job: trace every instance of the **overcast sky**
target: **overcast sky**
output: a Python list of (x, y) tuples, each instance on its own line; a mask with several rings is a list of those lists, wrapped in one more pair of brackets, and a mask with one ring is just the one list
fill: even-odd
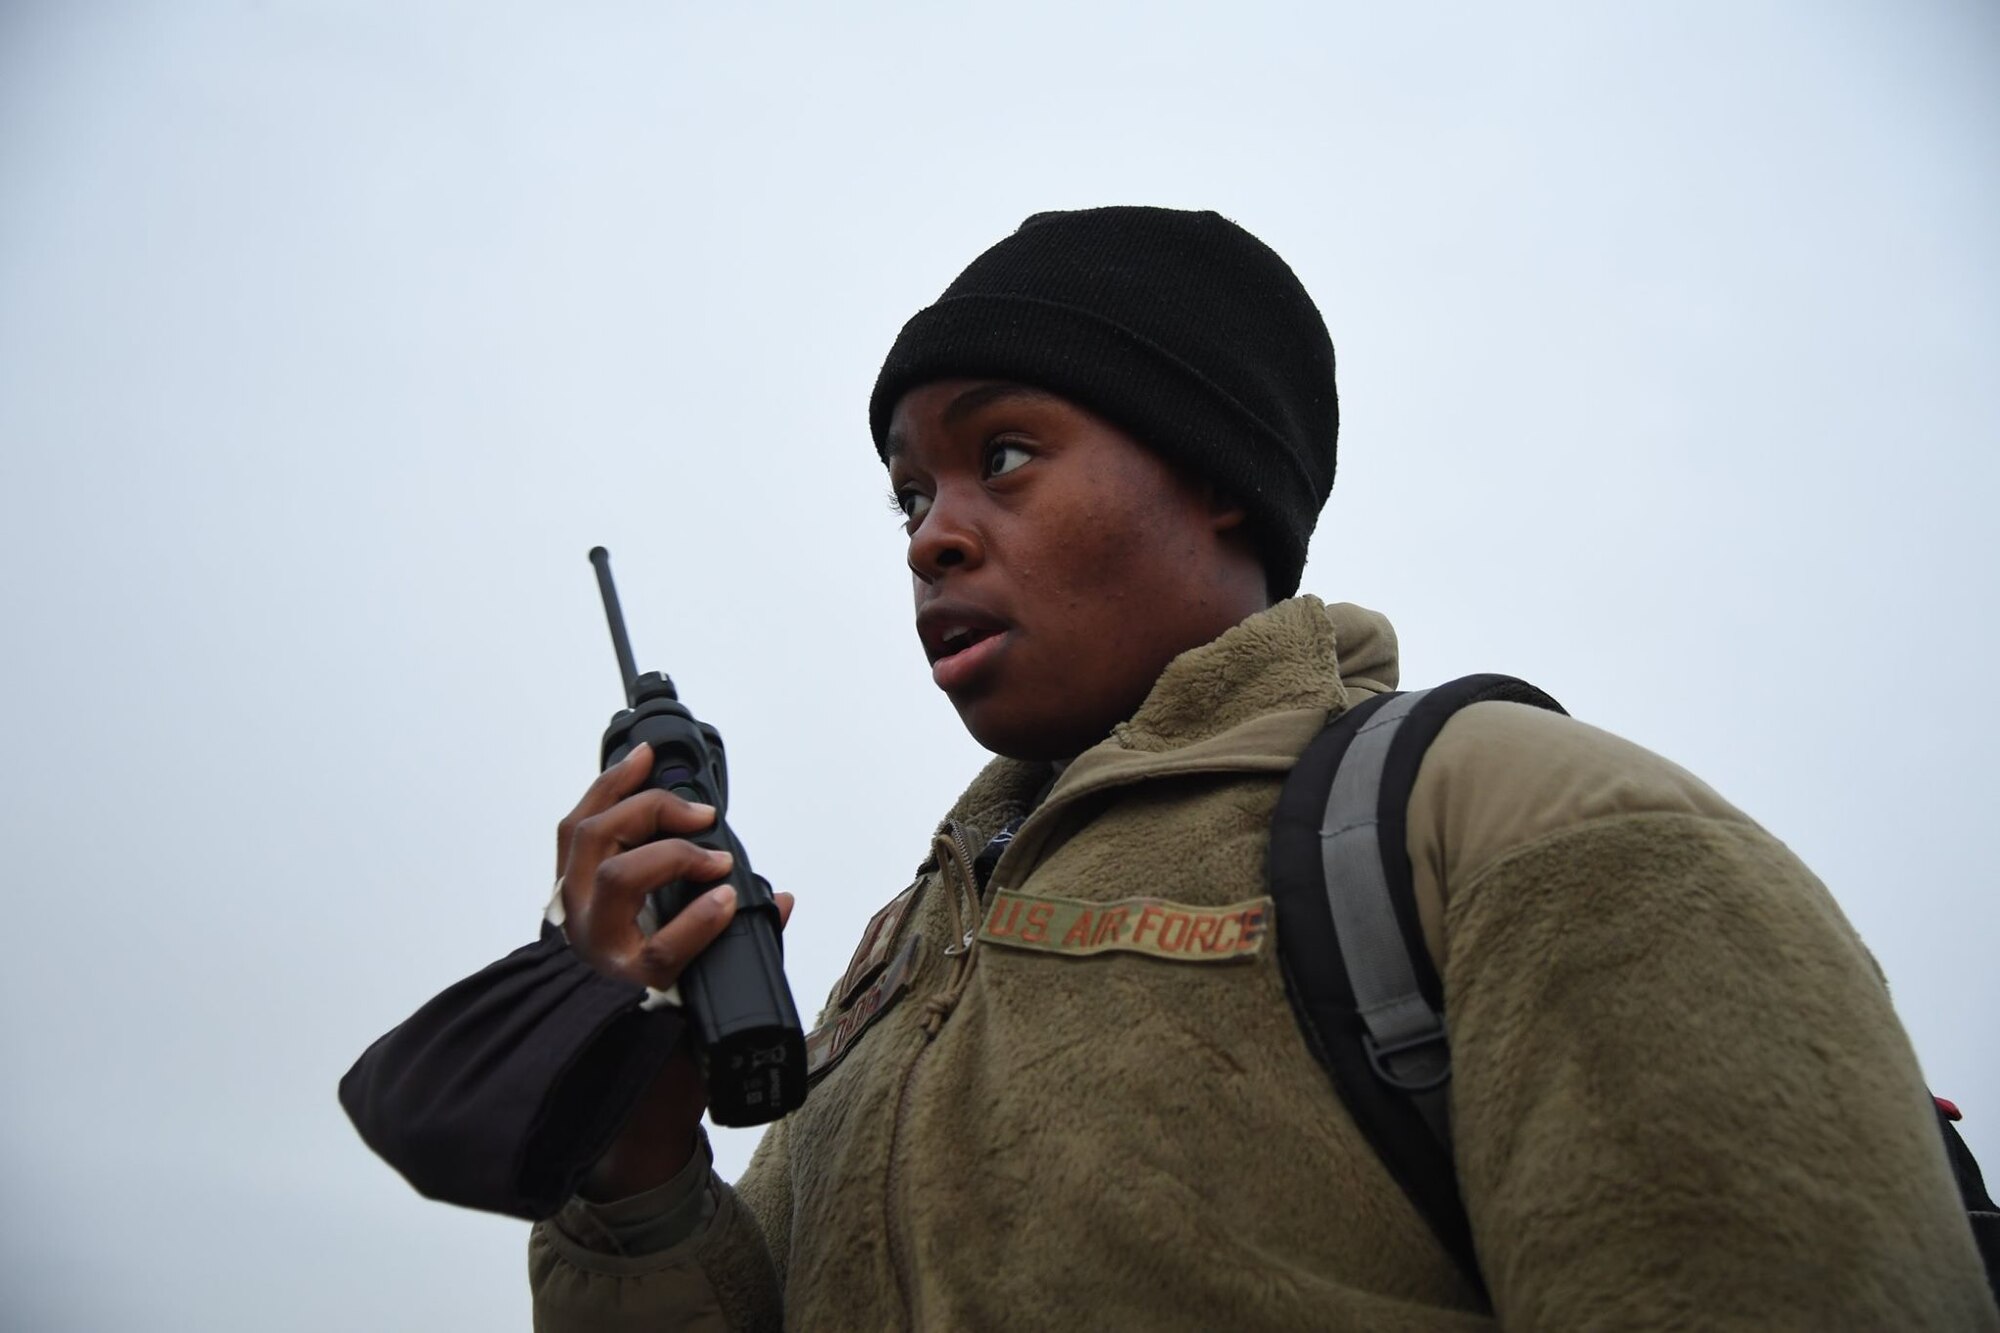
[[(0, 813), (11, 949), (0, 975), (0, 1316), (38, 1330), (421, 1330), (526, 1327), (525, 1226), (423, 1202), (359, 1144), (334, 1101), (335, 1080), (368, 1042), (445, 984), (531, 937), (552, 873), (552, 824), (586, 786), (618, 683), (584, 552), (613, 549), (641, 667), (664, 667), (730, 742), (735, 826), (762, 872), (799, 895), (788, 964), (801, 1009), (815, 1010), (871, 912), (906, 883), (932, 825), (982, 759), (926, 676), (864, 400), (898, 325), (1031, 211), (1129, 201), (1220, 209), (1285, 254), (1322, 306), (1340, 354), (1341, 472), (1303, 586), (1392, 616), (1410, 683), (1507, 670), (1692, 769), (1790, 843), (1825, 879), (1882, 962), (1933, 1086), (1967, 1106), (1967, 1137), (2000, 1167), (1994, 821), (2000, 790), (1992, 508), (2000, 483), (2000, 9), (1974, 2), (1415, 6), (1312, 4), (709, 5), (0, 0)], [(734, 1176), (756, 1135), (728, 1132), (717, 1155)]]

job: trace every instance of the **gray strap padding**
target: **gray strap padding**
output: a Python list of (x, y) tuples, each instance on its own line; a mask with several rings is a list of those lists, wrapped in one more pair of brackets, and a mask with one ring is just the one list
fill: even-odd
[(1450, 1144), (1443, 1085), (1450, 1069), (1443, 1017), (1424, 998), (1394, 906), (1384, 868), (1379, 827), (1379, 808), (1386, 761), (1399, 726), (1428, 692), (1418, 691), (1397, 696), (1377, 709), (1350, 742), (1331, 786), (1320, 830), (1323, 877), (1338, 942), (1359, 1013), (1368, 1032), (1370, 1061), (1383, 1079), (1408, 1095), (1442, 1143)]

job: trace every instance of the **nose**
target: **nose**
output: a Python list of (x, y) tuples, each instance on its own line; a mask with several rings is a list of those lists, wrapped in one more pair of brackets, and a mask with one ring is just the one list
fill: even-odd
[(966, 504), (952, 494), (953, 488), (941, 488), (908, 541), (907, 563), (918, 580), (929, 585), (949, 570), (975, 567), (983, 558), (983, 543)]

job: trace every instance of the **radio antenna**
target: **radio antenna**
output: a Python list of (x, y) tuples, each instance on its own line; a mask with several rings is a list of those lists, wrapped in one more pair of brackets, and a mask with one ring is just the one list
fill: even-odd
[(590, 549), (589, 558), (594, 567), (620, 671), (627, 705), (634, 706), (637, 672), (619, 600), (610, 569), (608, 550), (601, 545)]

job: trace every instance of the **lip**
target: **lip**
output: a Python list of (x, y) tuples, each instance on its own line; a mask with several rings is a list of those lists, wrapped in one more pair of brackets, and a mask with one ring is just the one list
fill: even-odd
[(1002, 635), (1013, 627), (1005, 619), (971, 603), (939, 599), (926, 603), (916, 614), (916, 628), (928, 660), (934, 665), (947, 654), (943, 637), (955, 629), (964, 628), (988, 635)]
[(933, 683), (947, 694), (959, 692), (974, 684), (979, 676), (985, 673), (993, 660), (1001, 652), (1011, 633), (1003, 631), (979, 640), (970, 646), (934, 662), (932, 668)]
[[(927, 658), (931, 664), (934, 683), (948, 692), (961, 688), (982, 672), (999, 652), (1014, 628), (1004, 618), (975, 605), (961, 601), (937, 600), (927, 604), (917, 612), (916, 627)], [(944, 642), (945, 635), (962, 628), (983, 636), (975, 642), (954, 652), (947, 649)]]

